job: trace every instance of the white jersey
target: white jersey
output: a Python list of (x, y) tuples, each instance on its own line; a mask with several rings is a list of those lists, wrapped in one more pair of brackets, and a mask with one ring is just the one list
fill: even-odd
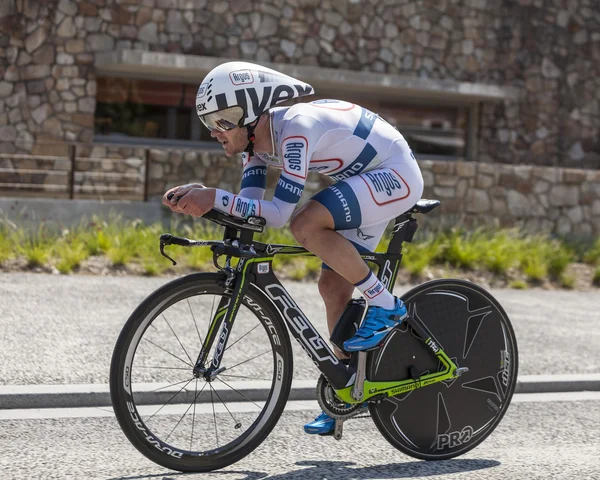
[[(238, 217), (259, 216), (265, 219), (268, 226), (280, 227), (286, 224), (302, 194), (309, 170), (330, 176), (337, 181), (342, 181), (360, 174), (389, 167), (399, 167), (404, 163), (410, 163), (412, 167), (416, 166), (415, 158), (403, 136), (391, 125), (374, 113), (355, 104), (337, 100), (319, 100), (314, 102), (297, 104), (290, 107), (276, 107), (271, 110), (275, 155), (257, 153), (250, 159), (247, 153), (243, 154), (243, 173), (241, 189), (238, 195), (218, 189), (215, 204), (216, 209)], [(388, 175), (384, 171), (369, 176), (369, 182), (373, 182), (371, 195), (403, 187), (395, 175)], [(267, 166), (273, 166), (282, 170), (272, 201), (264, 200)]]

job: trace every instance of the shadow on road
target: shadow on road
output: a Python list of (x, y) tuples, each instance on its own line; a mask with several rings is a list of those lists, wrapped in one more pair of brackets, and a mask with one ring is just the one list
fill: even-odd
[(120, 477), (110, 480), (132, 480), (153, 479), (168, 480), (202, 478), (217, 478), (225, 476), (242, 475), (246, 476), (235, 478), (241, 480), (256, 480), (260, 479), (277, 480), (304, 480), (308, 479), (347, 480), (354, 479), (359, 480), (376, 479), (398, 479), (416, 477), (429, 477), (485, 469), (499, 466), (500, 462), (494, 460), (472, 459), (460, 459), (431, 462), (422, 461), (386, 464), (366, 467), (353, 467), (357, 464), (351, 462), (307, 461), (298, 462), (294, 465), (310, 467), (287, 473), (271, 475), (262, 472), (240, 471), (221, 471), (199, 474), (176, 473)]

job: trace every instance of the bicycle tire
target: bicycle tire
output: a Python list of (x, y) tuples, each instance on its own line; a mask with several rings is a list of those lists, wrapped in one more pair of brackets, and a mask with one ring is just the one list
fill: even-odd
[[(167, 468), (184, 472), (204, 472), (222, 468), (239, 461), (261, 444), (279, 420), (290, 392), (293, 366), (292, 351), (288, 333), (279, 313), (254, 285), (250, 285), (243, 299), (231, 332), (230, 342), (223, 353), (222, 366), (228, 366), (227, 359), (236, 327), (244, 324), (247, 306), (249, 322), (254, 315), (259, 324), (243, 337), (261, 334), (258, 325), (262, 326), (272, 350), (272, 371), (270, 391), (262, 408), (250, 425), (238, 437), (224, 445), (219, 445), (218, 429), (222, 427), (220, 418), (228, 419), (226, 412), (216, 414), (215, 403), (223, 410), (217, 402), (213, 402), (212, 409), (217, 448), (199, 451), (193, 449), (194, 429), (209, 427), (209, 413), (204, 415), (205, 421), (198, 421), (195, 411), (209, 408), (197, 401), (204, 389), (199, 390), (197, 378), (193, 395), (188, 391), (178, 394), (188, 402), (192, 395), (193, 413), (189, 450), (168, 441), (176, 428), (190, 428), (191, 404), (168, 436), (162, 435), (163, 423), (171, 419), (171, 415), (144, 415), (143, 409), (157, 408), (144, 405), (144, 392), (135, 392), (136, 378), (148, 379), (147, 367), (153, 369), (151, 380), (172, 374), (169, 369), (180, 375), (192, 375), (193, 355), (189, 355), (185, 345), (195, 333), (192, 327), (185, 324), (191, 334), (176, 339), (190, 360), (189, 374), (184, 372), (187, 368), (156, 366), (146, 366), (146, 350), (165, 362), (169, 359), (181, 367), (175, 357), (187, 363), (183, 353), (164, 352), (152, 346), (156, 341), (144, 342), (144, 335), (161, 335), (168, 329), (160, 322), (164, 320), (177, 338), (176, 328), (182, 329), (181, 322), (172, 326), (167, 317), (173, 317), (170, 311), (182, 313), (186, 302), (194, 319), (199, 338), (194, 355), (198, 355), (201, 343), (201, 334), (193, 310), (198, 309), (197, 304), (210, 302), (209, 295), (214, 295), (213, 306), (217, 296), (231, 298), (224, 286), (225, 275), (214, 273), (196, 273), (177, 279), (163, 286), (148, 296), (134, 311), (124, 326), (115, 346), (111, 363), (110, 378), (111, 399), (118, 422), (130, 442), (144, 455), (152, 461)], [(222, 401), (223, 405), (232, 418), (250, 414), (237, 412), (234, 403)], [(178, 399), (172, 399), (160, 408), (165, 412), (177, 408)], [(222, 398), (211, 384), (209, 388), (211, 401), (217, 397)], [(271, 360), (269, 355), (261, 354), (266, 366), (268, 371)], [(253, 402), (256, 410), (262, 407), (239, 392), (242, 398)], [(216, 377), (227, 385), (225, 378), (226, 371)], [(244, 347), (257, 348), (254, 342)], [(173, 345), (176, 340), (165, 336)], [(136, 361), (136, 355), (142, 355), (141, 360)], [(206, 316), (204, 320), (207, 325), (210, 321)], [(236, 424), (233, 430), (242, 428)], [(153, 358), (152, 362), (160, 363)]]
[[(414, 390), (385, 400), (379, 404), (369, 404), (372, 419), (381, 433), (395, 448), (412, 457), (427, 460), (445, 460), (465, 453), (478, 445), (493, 432), (508, 409), (516, 384), (518, 367), (518, 353), (515, 335), (507, 315), (498, 302), (484, 289), (470, 282), (452, 279), (429, 281), (412, 289), (402, 297), (411, 315), (417, 315), (432, 333), (436, 342), (459, 367), (468, 367), (469, 371), (458, 378)], [(367, 367), (368, 377), (372, 382), (410, 379), (409, 368), (415, 366), (420, 375), (442, 370), (441, 366), (430, 350), (406, 324), (392, 331), (381, 348), (369, 355)]]

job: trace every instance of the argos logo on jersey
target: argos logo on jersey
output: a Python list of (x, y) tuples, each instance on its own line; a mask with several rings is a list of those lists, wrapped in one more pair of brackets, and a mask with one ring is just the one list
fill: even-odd
[(292, 136), (284, 139), (282, 143), (283, 164), (284, 170), (288, 174), (302, 179), (306, 179), (306, 169), (309, 159), (307, 159), (308, 142), (306, 138), (302, 136)]
[(402, 177), (394, 169), (382, 169), (374, 172), (368, 172), (361, 176), (367, 185), (371, 193), (372, 198), (378, 205), (382, 205), (404, 199), (410, 194), (410, 189)]
[(234, 199), (230, 212), (232, 214), (239, 217), (246, 218), (250, 216), (254, 216), (258, 215), (258, 203), (250, 199), (241, 198), (236, 196)]

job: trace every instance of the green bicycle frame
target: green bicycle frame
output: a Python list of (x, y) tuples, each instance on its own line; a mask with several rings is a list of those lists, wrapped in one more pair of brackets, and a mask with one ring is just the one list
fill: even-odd
[[(350, 381), (356, 370), (355, 364), (346, 365), (337, 358), (326, 341), (319, 333), (276, 277), (272, 268), (273, 257), (278, 254), (312, 256), (310, 252), (299, 246), (265, 244), (251, 241), (253, 232), (241, 231), (239, 244), (252, 245), (255, 251), (251, 252), (228, 246), (213, 246), (214, 254), (240, 258), (238, 263), (223, 280), (231, 293), (231, 298), (223, 297), (214, 315), (194, 370), (203, 374), (214, 372), (219, 368), (235, 318), (245, 294), (251, 283), (256, 287), (255, 293), (262, 295), (276, 308), (284, 319), (290, 332), (301, 344), (306, 352), (327, 379), (341, 400), (351, 404), (359, 402), (351, 397), (352, 385)], [(457, 367), (448, 356), (429, 330), (419, 319), (409, 315), (405, 321), (425, 343), (444, 368), (442, 371), (400, 381), (372, 382), (366, 379), (363, 387), (364, 395), (360, 402), (376, 396), (394, 396), (451, 379), (457, 376)], [(417, 226), (416, 221), (409, 211), (396, 219), (391, 240), (385, 253), (366, 252), (361, 254), (362, 259), (378, 265), (378, 278), (392, 292), (402, 255), (402, 243), (411, 241)], [(210, 366), (205, 365), (214, 342), (217, 342)], [(228, 227), (226, 237), (232, 233)]]

